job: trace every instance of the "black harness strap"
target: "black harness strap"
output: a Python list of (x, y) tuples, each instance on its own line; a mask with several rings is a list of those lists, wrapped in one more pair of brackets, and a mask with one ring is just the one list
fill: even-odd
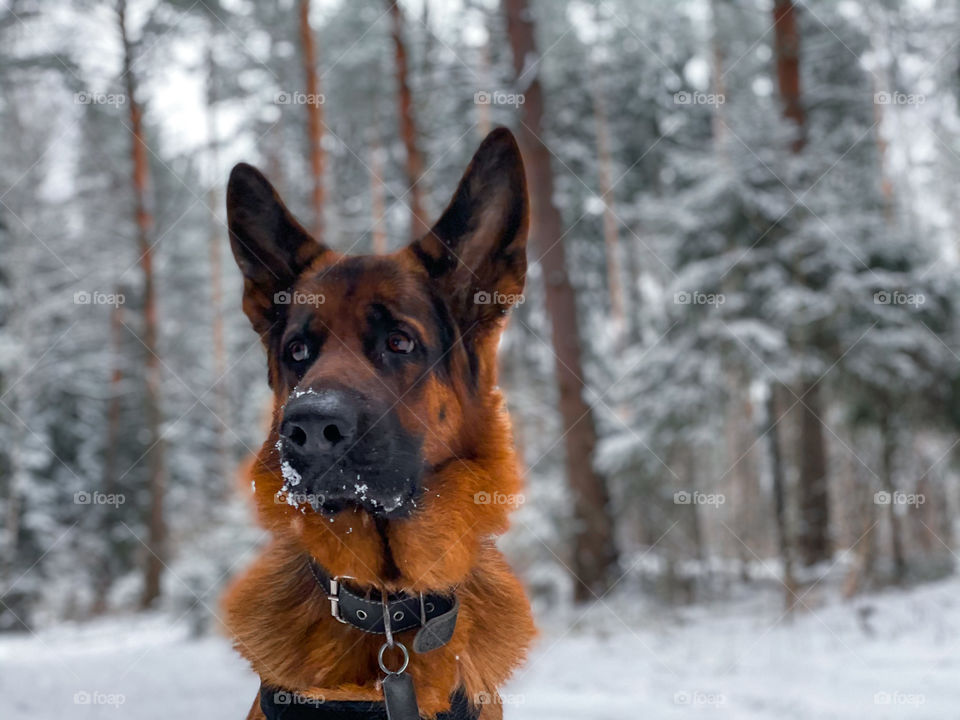
[[(263, 685), (260, 690), (260, 708), (267, 720), (387, 720), (385, 705), (381, 702), (365, 701), (335, 701), (325, 702), (309, 698), (294, 692)], [(472, 710), (462, 689), (451, 696), (451, 710), (437, 714), (434, 720), (477, 720), (480, 709)]]

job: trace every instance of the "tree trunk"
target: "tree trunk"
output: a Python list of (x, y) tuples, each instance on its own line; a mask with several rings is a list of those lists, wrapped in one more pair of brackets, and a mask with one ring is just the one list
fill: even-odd
[[(424, 80), (424, 96), (421, 100), (424, 107), (431, 107), (433, 102), (430, 92), (437, 87), (433, 77), (434, 67), (433, 61), (435, 46), (435, 34), (433, 29), (430, 8), (431, 4), (430, 0), (426, 0), (423, 4), (417, 30), (422, 33), (422, 51), (420, 55), (420, 62), (416, 75)], [(417, 26), (413, 23), (412, 27)]]
[(310, 0), (300, 0), (299, 9), (299, 27), (305, 78), (305, 84), (308, 144), (312, 179), (312, 187), (311, 200), (313, 216), (312, 232), (315, 239), (322, 242), (323, 236), (324, 196), (324, 169), (325, 155), (322, 142), (323, 134), (323, 104), (320, 100), (319, 78), (316, 69), (316, 53), (312, 30), (309, 19), (310, 7)]
[(823, 412), (820, 387), (809, 381), (801, 384), (800, 397), (804, 399), (797, 406), (800, 417), (799, 437), (800, 457), (798, 495), (800, 510), (800, 525), (797, 542), (800, 559), (808, 566), (831, 557), (831, 545), (829, 535), (830, 520), (826, 449), (821, 418)]
[(769, 387), (766, 403), (766, 419), (768, 428), (765, 434), (769, 450), (774, 508), (775, 527), (778, 551), (782, 568), (782, 581), (785, 588), (785, 609), (789, 611), (794, 608), (796, 596), (796, 583), (793, 573), (793, 561), (791, 543), (786, 511), (786, 486), (783, 461), (780, 447), (779, 430), (780, 415), (778, 397), (778, 385), (773, 384)]
[(797, 127), (797, 135), (792, 144), (792, 150), (796, 153), (800, 152), (804, 145), (805, 114), (801, 101), (800, 70), (800, 37), (793, 0), (775, 0), (773, 11), (776, 71), (779, 90), (783, 106), (783, 116), (793, 121)]
[(231, 490), (233, 471), (227, 434), (226, 418), (230, 415), (225, 377), (227, 369), (224, 326), (221, 253), (224, 239), (219, 231), (222, 226), (217, 214), (221, 206), (218, 192), (219, 182), (218, 138), (216, 104), (217, 71), (213, 54), (213, 35), (211, 31), (207, 59), (207, 90), (206, 117), (208, 129), (209, 155), (212, 181), (208, 193), (209, 229), (209, 255), (211, 282), (211, 320), (214, 380), (215, 435), (217, 466), (220, 482), (219, 486), (225, 494)]
[(893, 579), (895, 583), (902, 584), (906, 577), (906, 563), (903, 547), (903, 534), (895, 500), (897, 489), (894, 477), (895, 470), (894, 459), (896, 448), (896, 433), (890, 413), (885, 411), (880, 423), (882, 451), (882, 477), (883, 489), (889, 501), (887, 505), (888, 518), (890, 527), (891, 549), (893, 564)]
[[(880, 171), (880, 186), (884, 202), (884, 219), (889, 226), (894, 224), (894, 194), (893, 183), (889, 173), (888, 143), (883, 133), (884, 127), (884, 104), (877, 102), (873, 103), (875, 125), (874, 130), (874, 137)], [(879, 85), (876, 75), (872, 74), (873, 89), (875, 96), (879, 91)]]
[[(734, 499), (732, 506), (734, 520), (740, 536), (734, 547), (740, 558), (741, 577), (744, 582), (749, 580), (749, 567), (753, 557), (750, 549), (757, 546), (762, 533), (759, 472), (760, 462), (758, 454), (754, 410), (750, 397), (751, 378), (749, 370), (731, 363), (725, 373), (725, 387), (728, 396), (725, 405), (726, 420), (724, 424), (725, 442), (730, 469), (728, 482)], [(724, 97), (726, 93), (723, 70), (725, 58), (720, 32), (719, 6), (717, 0), (710, 0), (713, 27), (710, 42), (713, 59), (711, 71), (712, 92), (718, 97)], [(730, 155), (728, 145), (728, 131), (721, 103), (715, 107), (712, 116), (712, 134), (713, 150), (722, 175), (730, 175)], [(721, 282), (721, 292), (732, 294), (738, 291), (736, 279), (728, 275)], [(728, 250), (733, 251), (735, 239), (731, 237), (728, 241)]]
[[(711, 71), (713, 91), (717, 97), (726, 97), (725, 77), (724, 72), (725, 58), (724, 47), (721, 41), (719, 11), (719, 5), (718, 0), (711, 0), (710, 4), (713, 26), (711, 37), (711, 47), (713, 58)], [(727, 164), (729, 160), (726, 146), (728, 133), (728, 129), (722, 111), (723, 105), (722, 103), (715, 106), (712, 116), (712, 135), (716, 151), (722, 164)]]
[(866, 493), (867, 497), (861, 500), (859, 509), (861, 518), (859, 543), (854, 550), (854, 559), (850, 570), (844, 580), (842, 594), (845, 599), (850, 599), (856, 595), (871, 582), (875, 572), (874, 568), (876, 557), (876, 522), (875, 515), (877, 511), (872, 492)]
[[(804, 400), (799, 404), (800, 420), (800, 470), (798, 494), (800, 505), (800, 526), (797, 539), (799, 557), (806, 566), (830, 558), (829, 523), (829, 504), (826, 463), (826, 443), (822, 424), (819, 418), (823, 413), (820, 389), (815, 380), (805, 379), (801, 384), (799, 395)], [(778, 86), (783, 106), (783, 117), (792, 121), (796, 126), (796, 135), (791, 145), (792, 152), (799, 155), (805, 144), (805, 113), (803, 108), (800, 80), (800, 37), (795, 8), (792, 0), (776, 0), (773, 8), (775, 61)]]
[(162, 574), (165, 566), (167, 541), (164, 508), (166, 473), (162, 432), (162, 410), (160, 402), (161, 382), (161, 366), (158, 353), (158, 324), (152, 240), (153, 218), (148, 201), (149, 167), (142, 125), (142, 110), (137, 99), (137, 85), (133, 71), (133, 47), (126, 28), (126, 1), (119, 0), (117, 7), (118, 26), (123, 50), (123, 66), (129, 112), (130, 131), (132, 135), (132, 185), (134, 193), (134, 212), (141, 269), (143, 273), (143, 341), (146, 351), (144, 374), (145, 380), (145, 417), (149, 438), (148, 461), (149, 475), (148, 486), (149, 490), (148, 549), (144, 571), (144, 584), (141, 607), (150, 607), (160, 595)]
[[(477, 51), (478, 62), (479, 66), (477, 74), (481, 88), (487, 91), (492, 90), (491, 53), (491, 40), (493, 36), (488, 21), (487, 26), (487, 38)], [(485, 138), (492, 128), (491, 111), (491, 103), (474, 103), (477, 113), (478, 132), (481, 138)]]
[(754, 408), (749, 396), (749, 378), (745, 377), (740, 369), (731, 367), (724, 374), (726, 391), (724, 433), (726, 453), (730, 468), (727, 481), (732, 501), (731, 512), (739, 541), (733, 546), (740, 560), (741, 578), (746, 582), (749, 578), (749, 566), (753, 559), (752, 549), (760, 547), (761, 534), (758, 509), (761, 491), (758, 473), (758, 459), (755, 452), (756, 442), (754, 415)]
[[(117, 493), (117, 479), (116, 474), (121, 414), (121, 384), (123, 379), (122, 354), (123, 322), (123, 305), (118, 303), (112, 307), (110, 315), (110, 341), (112, 369), (109, 385), (102, 481), (102, 491), (108, 495)], [(101, 550), (101, 556), (96, 559), (94, 572), (96, 577), (91, 613), (99, 616), (106, 611), (108, 594), (113, 582), (113, 569), (112, 565), (113, 549), (112, 544), (108, 542)], [(99, 530), (103, 538), (109, 537), (110, 525), (108, 515), (103, 508), (99, 508), (100, 515)], [(119, 296), (122, 290), (118, 285), (115, 289), (115, 294)]]
[(631, 231), (625, 238), (624, 251), (626, 275), (627, 282), (624, 287), (624, 295), (627, 307), (631, 310), (627, 313), (625, 330), (626, 340), (625, 345), (644, 346), (645, 338), (643, 319), (643, 299), (640, 287), (640, 281), (643, 264), (640, 257), (641, 249), (638, 239), (643, 228), (633, 224)]
[[(111, 493), (116, 486), (116, 477), (117, 447), (121, 417), (120, 388), (123, 379), (122, 352), (123, 318), (124, 314), (123, 305), (118, 303), (113, 306), (110, 315), (110, 344), (112, 355), (112, 366), (108, 395), (107, 422), (102, 483), (105, 493)], [(118, 285), (115, 291), (118, 296), (122, 290)]]
[[(698, 503), (691, 502), (688, 507), (690, 508), (690, 534), (693, 545), (693, 555), (700, 564), (705, 581), (709, 570), (708, 557), (702, 522)], [(687, 480), (686, 486), (691, 493), (700, 491), (700, 482), (698, 477), (697, 458), (696, 450), (692, 448), (683, 448), (683, 458), (684, 476)]]
[(550, 317), (560, 409), (565, 440), (567, 481), (571, 491), (574, 520), (572, 569), (575, 576), (575, 599), (581, 602), (604, 592), (617, 565), (617, 554), (613, 537), (613, 523), (605, 481), (593, 467), (596, 432), (592, 410), (585, 400), (576, 297), (567, 273), (564, 246), (562, 242), (562, 219), (552, 200), (554, 187), (549, 151), (540, 139), (544, 100), (541, 86), (536, 75), (521, 78), (521, 73), (536, 55), (532, 17), (526, 0), (503, 0), (519, 93), (525, 94), (518, 140), (524, 155), (531, 197), (531, 245), (540, 257), (546, 294), (546, 308)]
[(385, 254), (388, 249), (388, 242), (385, 219), (386, 192), (383, 177), (385, 169), (384, 157), (386, 152), (383, 147), (378, 123), (374, 122), (372, 126), (370, 144), (370, 172), (371, 194), (371, 208), (373, 217), (372, 236), (372, 249), (375, 254)]
[(276, 121), (268, 130), (263, 142), (266, 169), (266, 173), (279, 196), (286, 195), (285, 171), (282, 157), (284, 144), (283, 114)]
[(411, 239), (419, 239), (429, 230), (424, 203), (424, 192), (420, 182), (423, 172), (423, 160), (417, 145), (417, 133), (413, 105), (412, 95), (408, 81), (407, 54), (403, 38), (403, 14), (396, 0), (387, 0), (392, 20), (392, 34), (395, 52), (395, 72), (398, 96), (399, 133), (406, 151), (406, 171), (411, 217)]
[[(12, 609), (15, 614), (27, 620), (21, 613), (21, 595), (14, 596), (8, 586), (16, 576), (15, 571), (19, 554), (23, 509), (23, 497), (29, 487), (28, 474), (25, 467), (22, 449), (26, 440), (25, 428), (20, 422), (12, 427), (11, 437), (14, 441), (9, 448), (9, 473), (4, 480), (5, 496), (3, 506), (2, 553), (0, 560), (0, 577), (4, 582), (1, 597), (12, 596), (6, 602), (10, 604), (17, 603)], [(19, 415), (22, 409), (18, 400), (19, 394), (15, 388), (10, 400), (11, 409)], [(0, 630), (8, 629), (2, 608), (0, 608)], [(21, 374), (10, 373), (10, 377), (21, 377)]]
[(624, 337), (625, 323), (625, 308), (623, 288), (620, 278), (621, 269), (620, 248), (617, 219), (614, 210), (612, 167), (609, 133), (604, 96), (598, 72), (592, 69), (592, 95), (596, 134), (598, 181), (601, 199), (603, 203), (603, 232), (607, 277), (607, 285), (612, 323), (614, 332), (615, 346), (620, 346)]

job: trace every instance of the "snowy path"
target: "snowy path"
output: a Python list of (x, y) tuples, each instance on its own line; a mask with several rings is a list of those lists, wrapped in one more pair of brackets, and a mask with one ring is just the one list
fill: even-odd
[[(774, 625), (778, 612), (757, 602), (692, 608), (668, 619), (636, 609), (616, 615), (602, 604), (588, 612), (589, 624), (570, 625), (576, 614), (546, 620), (536, 654), (505, 690), (506, 720), (589, 720), (698, 717), (752, 719), (907, 718), (916, 719), (958, 717), (960, 709), (960, 580), (951, 580), (904, 593), (894, 592), (848, 604), (834, 604), (800, 616), (793, 622)], [(185, 639), (186, 627), (168, 627), (160, 618), (61, 627), (35, 636), (0, 637), (0, 718), (104, 718), (146, 720), (174, 717), (236, 720), (244, 716), (259, 683), (222, 638)]]

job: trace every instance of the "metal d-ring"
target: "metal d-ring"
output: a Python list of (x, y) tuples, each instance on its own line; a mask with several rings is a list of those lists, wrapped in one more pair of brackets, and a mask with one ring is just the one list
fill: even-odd
[[(399, 675), (405, 671), (409, 662), (409, 653), (402, 643), (396, 642), (392, 644), (385, 642), (381, 647), (378, 654), (378, 663), (382, 671), (388, 675), (395, 674)], [(399, 669), (395, 670), (391, 670), (387, 668), (384, 662), (384, 653), (388, 647), (397, 647), (401, 650), (403, 657), (403, 661)]]

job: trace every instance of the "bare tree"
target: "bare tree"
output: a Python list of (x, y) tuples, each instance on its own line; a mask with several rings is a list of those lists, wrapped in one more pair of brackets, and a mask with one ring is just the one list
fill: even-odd
[(224, 240), (221, 230), (223, 225), (217, 213), (220, 206), (219, 192), (218, 129), (216, 106), (217, 68), (214, 55), (214, 35), (211, 27), (207, 53), (207, 82), (206, 115), (208, 142), (208, 155), (211, 168), (211, 184), (208, 191), (209, 233), (210, 291), (214, 381), (215, 434), (217, 465), (223, 490), (229, 489), (233, 471), (230, 457), (226, 421), (229, 410), (227, 388), (224, 380), (227, 370), (224, 325), (221, 251)]
[(312, 232), (316, 239), (321, 240), (323, 236), (324, 196), (324, 174), (325, 154), (322, 142), (323, 136), (323, 105), (320, 94), (319, 79), (316, 68), (316, 51), (312, 28), (309, 20), (310, 8), (310, 0), (299, 0), (299, 23), (302, 57), (304, 68), (306, 101), (304, 106), (307, 116), (307, 133), (312, 180), (311, 200), (313, 216)]
[(401, 8), (395, 0), (386, 0), (392, 20), (392, 35), (395, 53), (394, 65), (398, 97), (399, 132), (406, 151), (406, 178), (409, 191), (409, 204), (411, 212), (411, 238), (416, 239), (424, 235), (429, 229), (425, 218), (424, 193), (421, 181), (424, 169), (422, 156), (417, 146), (417, 132), (412, 95), (408, 80), (408, 65), (406, 48), (403, 37), (404, 20)]
[[(823, 403), (818, 379), (804, 377), (798, 387), (799, 434), (799, 481), (798, 488), (800, 519), (797, 542), (800, 559), (807, 565), (829, 558), (831, 551), (829, 535), (829, 507), (826, 446), (822, 423)], [(796, 124), (796, 135), (791, 146), (793, 152), (799, 154), (804, 148), (805, 114), (802, 102), (800, 78), (800, 36), (795, 7), (792, 0), (776, 0), (773, 10), (775, 59), (777, 80), (783, 107), (783, 116)]]
[(143, 275), (143, 335), (141, 339), (146, 351), (144, 372), (145, 384), (145, 416), (149, 447), (147, 452), (149, 473), (148, 553), (145, 561), (142, 606), (149, 608), (161, 593), (161, 581), (167, 554), (167, 530), (164, 511), (164, 505), (167, 477), (162, 429), (162, 410), (160, 398), (162, 374), (158, 345), (158, 326), (155, 273), (153, 263), (153, 229), (154, 221), (149, 202), (150, 172), (142, 124), (142, 109), (138, 100), (138, 87), (133, 67), (135, 49), (126, 24), (126, 0), (117, 0), (117, 21), (123, 52), (123, 76), (125, 80), (131, 137), (132, 182), (139, 262)]
[(554, 187), (549, 150), (541, 140), (544, 97), (536, 70), (539, 59), (536, 52), (532, 16), (527, 0), (504, 0), (503, 5), (518, 87), (525, 95), (518, 138), (525, 160), (531, 197), (531, 246), (538, 253), (545, 281), (546, 307), (551, 320), (552, 339), (566, 454), (566, 476), (571, 492), (574, 517), (572, 567), (575, 578), (575, 599), (582, 601), (605, 591), (618, 562), (613, 535), (613, 522), (605, 480), (594, 468), (593, 459), (596, 442), (596, 429), (592, 410), (584, 398), (585, 387), (575, 291), (567, 273), (561, 216), (552, 199)]
[(373, 217), (372, 236), (372, 249), (375, 254), (385, 254), (388, 249), (387, 233), (385, 219), (386, 189), (383, 177), (385, 170), (385, 157), (386, 153), (381, 138), (379, 125), (376, 121), (371, 124), (369, 153), (370, 159), (370, 166), (369, 170), (370, 178), (371, 208)]
[(798, 154), (804, 147), (805, 114), (801, 100), (800, 69), (800, 37), (793, 0), (776, 0), (773, 9), (776, 72), (779, 90), (783, 106), (783, 116), (796, 123), (797, 133), (791, 149)]
[(793, 554), (790, 531), (787, 519), (786, 486), (784, 467), (780, 444), (779, 427), (782, 416), (780, 410), (780, 401), (778, 394), (782, 387), (779, 383), (771, 383), (768, 388), (765, 421), (767, 425), (765, 436), (769, 451), (774, 512), (774, 521), (778, 553), (782, 568), (782, 582), (785, 588), (785, 608), (789, 611), (795, 607), (797, 595), (797, 586), (793, 570)]
[[(107, 400), (106, 429), (102, 475), (102, 487), (104, 493), (111, 494), (116, 492), (117, 480), (117, 462), (120, 440), (121, 412), (121, 395), (123, 379), (122, 344), (124, 329), (124, 313), (122, 304), (118, 303), (113, 306), (110, 315), (110, 359), (112, 363)], [(95, 564), (96, 584), (94, 590), (95, 594), (91, 607), (91, 614), (100, 614), (106, 611), (108, 594), (114, 579), (111, 559), (112, 547), (103, 549)], [(106, 513), (101, 513), (99, 529), (105, 538), (110, 529)], [(118, 296), (123, 292), (118, 284), (115, 291)]]
[(881, 477), (883, 489), (892, 500), (887, 506), (890, 531), (891, 552), (893, 561), (893, 582), (900, 584), (906, 579), (906, 562), (903, 545), (903, 532), (900, 519), (893, 498), (897, 491), (897, 485), (895, 479), (895, 457), (897, 442), (897, 429), (895, 425), (894, 411), (885, 407), (880, 418), (880, 430), (882, 450)]
[(625, 306), (623, 286), (620, 277), (621, 271), (620, 246), (618, 223), (614, 209), (613, 184), (613, 164), (610, 148), (610, 137), (603, 86), (597, 67), (591, 67), (592, 95), (596, 134), (598, 181), (601, 199), (603, 203), (603, 233), (607, 274), (607, 285), (611, 315), (616, 341), (621, 342), (624, 336), (625, 326)]

